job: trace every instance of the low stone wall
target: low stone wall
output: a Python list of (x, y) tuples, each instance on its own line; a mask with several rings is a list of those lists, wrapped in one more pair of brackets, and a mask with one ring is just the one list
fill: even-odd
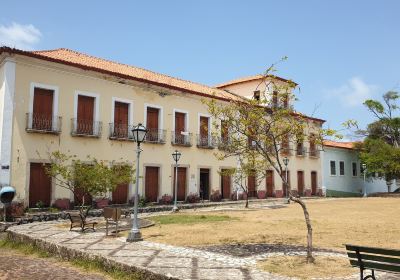
[(106, 271), (110, 271), (116, 268), (123, 271), (127, 273), (133, 273), (138, 275), (138, 279), (145, 280), (170, 280), (177, 279), (154, 273), (150, 271), (142, 269), (132, 266), (114, 261), (105, 257), (87, 253), (88, 252), (83, 252), (77, 249), (68, 248), (61, 245), (56, 245), (39, 239), (35, 239), (26, 235), (17, 233), (9, 230), (7, 238), (15, 242), (20, 242), (33, 245), (40, 249), (44, 250), (55, 256), (68, 261), (79, 259), (100, 262)]

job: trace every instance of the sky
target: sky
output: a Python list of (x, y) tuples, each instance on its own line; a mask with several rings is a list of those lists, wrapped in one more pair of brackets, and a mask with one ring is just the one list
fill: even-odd
[(212, 86), (233, 79), (262, 73), (273, 63), (288, 55), (288, 60), (277, 65), (277, 75), (298, 82), (296, 110), (326, 120), (325, 127), (337, 129), (348, 139), (348, 131), (343, 130), (342, 122), (356, 118), (362, 127), (374, 119), (362, 104), (365, 99), (380, 99), (382, 94), (390, 90), (400, 90), (400, 0), (337, 0), (333, 1), (321, 0), (300, 1), (296, 0), (264, 1), (215, 0), (189, 1), (178, 0), (158, 1), (103, 1), (85, 0), (53, 1), (44, 0), (40, 1), (0, 0), (0, 44), (31, 50), (53, 49), (63, 47), (89, 54)]

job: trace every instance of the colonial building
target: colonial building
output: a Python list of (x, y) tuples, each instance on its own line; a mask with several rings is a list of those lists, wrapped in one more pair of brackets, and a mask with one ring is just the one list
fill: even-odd
[[(324, 141), (324, 150), (322, 154), (323, 161), (323, 168), (322, 166), (323, 176), (322, 187), (327, 196), (341, 197), (352, 196), (361, 196), (366, 192), (367, 194), (379, 192), (388, 192), (388, 187), (386, 181), (374, 175), (368, 174), (368, 167), (366, 167), (366, 177), (364, 182), (364, 170), (359, 158), (358, 153), (354, 148), (354, 142), (346, 142)], [(394, 189), (392, 185), (394, 186), (393, 182), (389, 182), (392, 192)]]
[[(246, 90), (251, 93), (254, 79), (228, 83), (218, 87), (211, 87), (171, 77), (135, 67), (109, 61), (66, 49), (31, 52), (2, 47), (0, 53), (0, 185), (12, 185), (17, 191), (17, 198), (30, 207), (35, 207), (39, 201), (48, 206), (58, 199), (67, 199), (74, 201), (73, 195), (67, 190), (57, 187), (46, 174), (43, 164), (49, 164), (48, 154), (55, 151), (76, 155), (83, 160), (89, 155), (101, 160), (134, 164), (136, 144), (132, 141), (131, 128), (141, 122), (150, 130), (142, 147), (140, 170), (141, 175), (140, 192), (148, 201), (156, 202), (164, 195), (173, 195), (174, 163), (171, 155), (176, 148), (182, 153), (178, 170), (178, 200), (185, 200), (189, 194), (202, 194), (206, 200), (213, 191), (219, 191), (227, 200), (235, 189), (230, 178), (221, 178), (219, 170), (237, 167), (235, 159), (219, 161), (213, 155), (214, 149), (218, 149), (218, 141), (211, 136), (212, 121), (205, 105), (200, 101), (204, 98), (214, 98), (221, 102), (238, 97), (230, 91), (243, 95)], [(305, 195), (317, 194), (321, 184), (320, 159), (316, 148), (302, 143), (289, 154), (289, 176), (292, 187)], [(270, 170), (270, 176), (258, 186), (251, 185), (255, 195), (258, 190), (266, 192), (268, 196), (283, 196), (281, 179)], [(126, 203), (133, 195), (130, 185), (121, 185), (110, 195), (113, 203)], [(318, 126), (322, 125), (322, 120), (310, 118), (310, 122)]]

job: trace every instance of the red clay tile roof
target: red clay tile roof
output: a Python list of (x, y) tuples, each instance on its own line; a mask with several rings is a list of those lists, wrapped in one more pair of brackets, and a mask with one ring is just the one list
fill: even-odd
[(84, 69), (105, 73), (127, 79), (150, 83), (159, 86), (188, 92), (204, 96), (211, 96), (215, 95), (216, 98), (225, 100), (233, 98), (236, 99), (240, 97), (222, 90), (197, 83), (176, 78), (137, 67), (119, 63), (99, 58), (75, 51), (63, 48), (53, 50), (37, 51), (33, 51), (29, 52), (5, 47), (0, 47), (0, 54), (3, 52), (10, 52), (37, 58), (70, 65)]
[(323, 142), (324, 146), (338, 148), (350, 149), (354, 149), (356, 147), (354, 147), (357, 142), (339, 142), (327, 140), (326, 140)]
[[(214, 87), (219, 88), (224, 88), (224, 87), (236, 84), (247, 82), (255, 80), (259, 80), (264, 78), (264, 76), (259, 74), (257, 75), (243, 77), (226, 82), (219, 84)], [(269, 75), (269, 76), (274, 78), (285, 82), (289, 82), (289, 80), (282, 78), (278, 76), (273, 75)], [(298, 84), (292, 81), (290, 81), (296, 85)]]

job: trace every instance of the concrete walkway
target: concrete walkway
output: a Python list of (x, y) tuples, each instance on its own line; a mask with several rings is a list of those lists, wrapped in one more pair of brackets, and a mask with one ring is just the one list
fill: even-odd
[[(118, 266), (128, 271), (138, 271), (146, 274), (145, 279), (181, 279), (236, 280), (265, 280), (272, 279), (281, 280), (296, 279), (276, 275), (256, 269), (256, 261), (270, 256), (266, 255), (242, 258), (200, 250), (190, 248), (173, 246), (147, 241), (132, 243), (127, 243), (125, 238), (105, 237), (104, 232), (92, 232), (82, 233), (74, 231), (69, 231), (69, 228), (61, 227), (65, 222), (52, 221), (15, 226), (8, 229), (10, 237), (27, 242), (33, 242), (43, 248), (70, 260), (75, 257), (94, 258), (100, 259), (103, 263), (113, 266)], [(358, 279), (358, 274), (353, 276), (339, 279)], [(390, 279), (386, 277), (381, 279)]]

